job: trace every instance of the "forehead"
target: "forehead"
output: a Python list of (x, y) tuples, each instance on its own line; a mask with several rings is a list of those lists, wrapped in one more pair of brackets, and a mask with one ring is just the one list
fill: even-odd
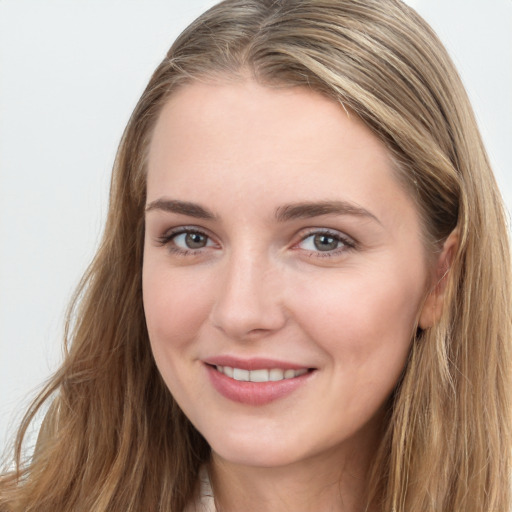
[[(387, 160), (389, 155), (383, 144), (365, 126), (358, 116), (333, 100), (321, 94), (303, 87), (276, 87), (264, 86), (250, 79), (226, 81), (217, 80), (209, 83), (194, 81), (178, 88), (164, 106), (158, 120), (149, 149), (154, 154), (162, 142), (166, 146), (172, 143), (171, 136), (178, 140), (180, 149), (186, 150), (182, 145), (184, 141), (200, 143), (203, 152), (209, 149), (219, 150), (223, 148), (223, 134), (229, 132), (232, 143), (230, 153), (234, 156), (242, 150), (245, 157), (252, 147), (254, 155), (260, 155), (260, 146), (276, 146), (284, 150), (296, 145), (295, 150), (304, 152), (310, 149), (318, 153), (322, 152), (324, 139), (327, 146), (331, 142), (321, 137), (322, 133), (327, 131), (346, 140), (345, 147), (364, 144), (371, 151), (378, 152), (380, 157)], [(238, 141), (246, 142), (249, 137), (253, 138), (252, 145), (234, 145)], [(207, 147), (209, 143), (218, 143), (212, 148)], [(309, 143), (305, 146), (301, 144), (306, 138)], [(311, 136), (316, 134), (313, 147)], [(200, 141), (194, 140), (199, 135), (203, 136)]]
[(148, 202), (166, 194), (185, 200), (218, 202), (222, 206), (233, 197), (243, 197), (278, 207), (284, 202), (342, 199), (350, 201), (369, 210), (375, 210), (377, 216), (387, 217), (415, 213), (412, 201), (398, 180), (387, 149), (356, 115), (330, 99), (304, 88), (269, 88), (250, 81), (243, 82), (191, 83), (178, 90), (165, 105), (157, 122), (150, 145), (148, 165)]

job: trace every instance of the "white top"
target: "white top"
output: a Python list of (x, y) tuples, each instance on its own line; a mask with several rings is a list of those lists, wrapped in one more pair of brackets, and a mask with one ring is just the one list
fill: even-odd
[(197, 500), (188, 504), (183, 512), (216, 512), (212, 488), (207, 470), (205, 466), (200, 469), (199, 476), (199, 495)]

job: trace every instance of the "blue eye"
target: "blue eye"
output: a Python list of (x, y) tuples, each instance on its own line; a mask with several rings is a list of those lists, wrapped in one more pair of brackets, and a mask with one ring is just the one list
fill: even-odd
[(301, 242), (298, 245), (300, 248), (310, 252), (317, 252), (326, 253), (326, 254), (339, 252), (340, 250), (349, 249), (354, 247), (354, 243), (340, 234), (323, 231), (319, 231), (311, 234), (303, 238)]

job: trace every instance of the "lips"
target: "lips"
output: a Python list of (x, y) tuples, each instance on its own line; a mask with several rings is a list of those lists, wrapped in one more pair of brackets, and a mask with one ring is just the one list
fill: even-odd
[(283, 398), (305, 385), (316, 370), (295, 364), (265, 359), (240, 360), (231, 357), (211, 358), (205, 364), (212, 385), (221, 395), (232, 401), (254, 406), (264, 405)]

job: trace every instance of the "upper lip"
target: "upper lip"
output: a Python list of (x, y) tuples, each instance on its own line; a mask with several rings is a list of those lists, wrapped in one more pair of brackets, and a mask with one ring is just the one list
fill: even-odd
[(227, 355), (220, 355), (218, 356), (210, 357), (204, 360), (204, 363), (215, 366), (225, 366), (247, 370), (270, 369), (281, 369), (285, 370), (290, 369), (296, 370), (310, 367), (306, 365), (283, 361), (270, 358), (255, 358), (243, 359)]

